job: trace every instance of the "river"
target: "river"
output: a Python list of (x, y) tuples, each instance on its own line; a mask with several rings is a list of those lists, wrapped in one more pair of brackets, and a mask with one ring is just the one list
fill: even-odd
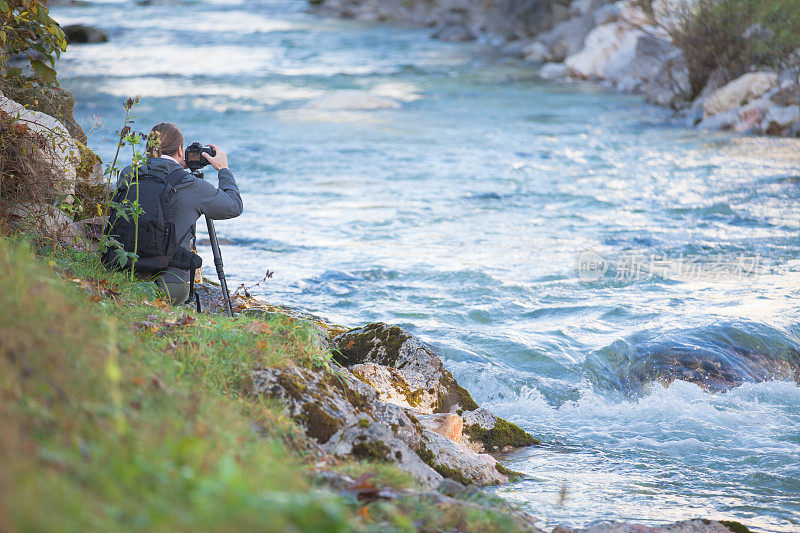
[[(594, 84), (543, 82), (530, 65), (491, 54), (480, 43), (454, 44), (432, 41), (426, 31), (313, 17), (302, 0), (206, 1), (183, 2), (92, 2), (87, 6), (52, 9), (61, 24), (84, 22), (109, 31), (108, 44), (71, 46), (58, 65), (62, 85), (76, 94), (76, 118), (91, 132), (89, 146), (110, 161), (126, 96), (141, 95), (135, 122), (142, 131), (163, 120), (178, 123), (189, 141), (214, 142), (227, 151), (246, 206), (242, 217), (217, 223), (230, 286), (255, 284), (269, 268), (275, 276), (250, 291), (273, 302), (303, 308), (350, 327), (378, 320), (402, 325), (440, 349), (455, 375), (479, 402), (526, 428), (547, 444), (505, 456), (508, 467), (529, 474), (525, 480), (489, 490), (528, 509), (550, 526), (610, 519), (655, 524), (696, 517), (735, 519), (763, 532), (800, 530), (800, 389), (794, 379), (800, 367), (799, 142), (688, 130), (665, 109), (645, 104), (640, 97), (610, 94)], [(206, 265), (213, 265), (208, 247), (202, 248)]]

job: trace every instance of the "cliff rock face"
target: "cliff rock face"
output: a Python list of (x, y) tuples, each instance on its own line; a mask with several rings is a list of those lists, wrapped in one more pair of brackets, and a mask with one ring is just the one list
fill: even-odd
[(428, 486), (435, 486), (444, 477), (466, 484), (487, 485), (505, 483), (513, 473), (498, 463), (489, 453), (538, 444), (537, 440), (518, 427), (479, 407), (445, 367), (440, 357), (419, 339), (397, 326), (375, 323), (339, 334), (330, 340), (337, 362), (343, 366), (332, 370), (312, 370), (295, 367), (258, 369), (253, 374), (253, 394), (281, 400), (289, 414), (329, 453), (336, 456), (348, 455), (390, 461), (410, 472)]

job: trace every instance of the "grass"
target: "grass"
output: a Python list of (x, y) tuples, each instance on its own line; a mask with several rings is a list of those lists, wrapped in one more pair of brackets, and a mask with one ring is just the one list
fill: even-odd
[[(514, 519), (502, 510), (468, 508), (464, 513), (441, 508), (422, 496), (411, 495), (367, 504), (312, 483), (310, 472), (318, 457), (313, 445), (275, 403), (252, 397), (249, 374), (253, 367), (295, 364), (325, 368), (331, 356), (313, 341), (314, 326), (287, 316), (226, 318), (163, 305), (151, 284), (106, 271), (95, 256), (81, 252), (36, 247), (25, 239), (0, 237), (0, 421), (0, 531), (173, 530), (346, 531), (414, 531), (419, 530), (514, 531)], [(365, 473), (376, 474), (370, 481), (380, 487), (416, 488), (416, 481), (389, 464), (344, 462), (339, 468), (356, 478)]]

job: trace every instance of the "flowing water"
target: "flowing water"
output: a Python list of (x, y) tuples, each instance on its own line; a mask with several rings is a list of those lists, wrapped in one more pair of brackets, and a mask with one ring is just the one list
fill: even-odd
[[(215, 142), (227, 150), (246, 205), (241, 218), (217, 223), (230, 285), (256, 283), (269, 268), (276, 276), (252, 290), (273, 302), (304, 308), (348, 326), (383, 320), (405, 326), (442, 351), (452, 372), (481, 402), (540, 437), (547, 444), (505, 456), (508, 466), (529, 475), (525, 480), (492, 490), (528, 508), (547, 523), (580, 525), (599, 519), (633, 520), (653, 524), (695, 517), (736, 519), (763, 531), (800, 530), (800, 390), (795, 381), (800, 363), (798, 203), (800, 144), (794, 142), (688, 131), (665, 110), (644, 104), (639, 97), (608, 94), (595, 86), (542, 82), (532, 67), (488, 53), (480, 44), (449, 44), (430, 40), (423, 31), (317, 18), (306, 13), (304, 1), (268, 0), (241, 2), (220, 0), (152, 5), (112, 1), (52, 11), (62, 23), (90, 22), (109, 31), (110, 43), (71, 47), (59, 65), (61, 84), (76, 93), (76, 117), (87, 126), (101, 124), (89, 144), (109, 161), (127, 95), (144, 97), (136, 112), (139, 130), (166, 119), (180, 125), (189, 141)], [(205, 265), (214, 264), (204, 246)]]

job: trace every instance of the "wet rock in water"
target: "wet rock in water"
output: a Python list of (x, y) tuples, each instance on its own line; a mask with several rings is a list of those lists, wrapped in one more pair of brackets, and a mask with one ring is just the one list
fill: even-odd
[(428, 488), (434, 488), (438, 486), (443, 477), (422, 461), (418, 455), (404, 442), (397, 437), (388, 429), (365, 414), (353, 418), (329, 439), (323, 448), (327, 452), (338, 457), (350, 456), (359, 459), (390, 462), (415, 476)]
[(800, 105), (800, 85), (793, 84), (782, 88), (774, 94), (769, 97), (771, 101), (778, 106), (785, 107), (796, 105)]
[(73, 25), (67, 25), (62, 28), (68, 43), (89, 44), (93, 44), (104, 43), (108, 41), (108, 36), (106, 32), (94, 27), (81, 24), (77, 24)]
[(771, 89), (777, 86), (779, 76), (773, 72), (756, 72), (746, 74), (734, 80), (715, 91), (704, 100), (704, 110), (707, 116), (712, 116), (732, 110), (760, 97)]
[(763, 120), (761, 127), (764, 132), (771, 135), (788, 135), (793, 125), (797, 124), (800, 120), (800, 106), (795, 104), (783, 107), (772, 105), (768, 107), (766, 115)]
[(539, 441), (516, 425), (498, 417), (486, 409), (481, 408), (463, 414), (463, 433), (468, 437), (470, 442), (480, 444), (486, 452), (493, 453), (510, 451), (514, 449), (540, 444)]
[(551, 533), (733, 533), (746, 533), (750, 530), (737, 522), (694, 519), (666, 525), (654, 526), (647, 526), (639, 524), (616, 522), (612, 521), (595, 523), (583, 528), (572, 528), (564, 526), (557, 526)]
[(332, 344), (340, 351), (334, 358), (341, 364), (346, 367), (364, 363), (372, 363), (404, 371), (411, 375), (418, 374), (425, 378), (426, 390), (433, 389), (437, 401), (429, 407), (431, 412), (445, 412), (477, 409), (478, 406), (467, 391), (459, 386), (452, 374), (445, 368), (439, 356), (433, 352), (416, 337), (401, 328), (381, 323), (374, 323), (366, 326), (348, 331), (332, 339)]
[(535, 41), (523, 47), (521, 52), (524, 59), (527, 61), (538, 63), (542, 63), (548, 61), (550, 57), (550, 51), (547, 45), (539, 41)]

